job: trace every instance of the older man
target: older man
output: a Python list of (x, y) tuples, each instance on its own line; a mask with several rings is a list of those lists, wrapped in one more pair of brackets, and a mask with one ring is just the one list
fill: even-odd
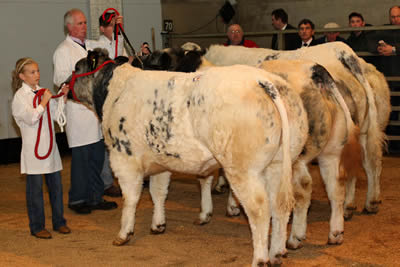
[[(340, 32), (338, 31), (336, 32), (326, 32), (323, 37), (317, 39), (316, 42), (316, 43), (320, 44), (324, 43), (337, 41), (341, 41), (346, 43), (346, 40), (338, 35), (340, 35)], [(323, 28), (326, 29), (331, 29), (340, 28), (340, 25), (334, 22), (330, 22), (326, 24), (325, 24)]]
[[(80, 214), (87, 214), (96, 209), (109, 210), (117, 207), (116, 202), (108, 202), (103, 199), (104, 188), (104, 184), (100, 176), (104, 158), (104, 145), (102, 138), (100, 123), (95, 114), (84, 105), (70, 101), (68, 101), (66, 107), (66, 115), (67, 121), (66, 132), (69, 146), (72, 150), (71, 171), (71, 181), (68, 204), (69, 208)], [(87, 56), (87, 50), (89, 43), (86, 39), (87, 27), (87, 21), (83, 12), (78, 9), (70, 9), (64, 16), (64, 26), (68, 34), (65, 39), (57, 48), (53, 55), (54, 73), (54, 85), (59, 86), (71, 75), (77, 61)]]
[(245, 39), (243, 30), (239, 24), (233, 24), (228, 27), (227, 34), (228, 39), (226, 43), (224, 44), (225, 46), (232, 45), (240, 45), (246, 47), (252, 48), (253, 47), (258, 47), (258, 46), (254, 41)]

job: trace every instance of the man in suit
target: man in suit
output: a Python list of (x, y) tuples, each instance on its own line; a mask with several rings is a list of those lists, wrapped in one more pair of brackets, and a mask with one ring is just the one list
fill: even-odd
[[(272, 12), (272, 26), (277, 30), (286, 30), (297, 29), (288, 23), (288, 16), (284, 9), (277, 9), (273, 11)], [(299, 38), (297, 34), (285, 34), (284, 37), (284, 49), (282, 50), (292, 50), (296, 49), (296, 45), (299, 41)], [(278, 48), (277, 34), (274, 34), (272, 40), (271, 48), (277, 50)]]
[(310, 20), (308, 19), (304, 19), (300, 21), (298, 25), (300, 41), (297, 43), (296, 48), (306, 47), (313, 46), (318, 44), (315, 39), (314, 36), (315, 31), (315, 27), (314, 23)]

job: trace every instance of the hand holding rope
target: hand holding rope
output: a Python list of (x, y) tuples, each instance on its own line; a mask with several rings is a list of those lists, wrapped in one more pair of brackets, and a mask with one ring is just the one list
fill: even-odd
[[(38, 152), (39, 142), (40, 144), (41, 131), (43, 120), (43, 116), (41, 117), (39, 121), (39, 125), (37, 133), (37, 138), (36, 140), (34, 152), (36, 157), (37, 158), (41, 160), (48, 158), (48, 157), (51, 153), (53, 146), (53, 133), (51, 117), (50, 110), (50, 102), (49, 100), (47, 101), (45, 109), (47, 110), (47, 114), (48, 124), (50, 135), (50, 143), (48, 151), (44, 156), (40, 156)], [(35, 108), (39, 105), (41, 104), (42, 98), (42, 97), (48, 89), (44, 88), (42, 88), (36, 92), (36, 94), (33, 100), (33, 107)], [(51, 96), (51, 98), (58, 98), (62, 96), (69, 91), (67, 86), (63, 87), (62, 92), (54, 96)]]

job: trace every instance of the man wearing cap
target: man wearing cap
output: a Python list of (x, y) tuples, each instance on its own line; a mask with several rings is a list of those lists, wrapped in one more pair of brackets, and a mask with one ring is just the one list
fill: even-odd
[[(316, 42), (319, 44), (327, 43), (328, 42), (341, 41), (346, 43), (346, 40), (343, 38), (339, 36), (340, 32), (326, 32), (323, 37), (317, 39)], [(323, 28), (325, 29), (329, 29), (340, 28), (340, 27), (341, 26), (334, 22), (330, 22), (326, 24), (325, 24)]]

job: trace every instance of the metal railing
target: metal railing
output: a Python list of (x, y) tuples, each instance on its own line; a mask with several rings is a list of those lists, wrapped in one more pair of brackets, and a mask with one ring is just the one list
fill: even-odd
[[(193, 34), (179, 34), (164, 32), (162, 32), (162, 39), (164, 48), (171, 46), (171, 40), (176, 39), (195, 39), (220, 38), (226, 41), (226, 33)], [(356, 28), (350, 27), (327, 29), (315, 29), (316, 34), (320, 33), (333, 32), (348, 33), (356, 31), (371, 31), (394, 30), (400, 30), (400, 26), (396, 25), (387, 25), (383, 26), (369, 26)], [(281, 31), (275, 30), (273, 31), (251, 32), (245, 32), (246, 37), (264, 37), (271, 36), (277, 33), (278, 49), (282, 51), (285, 46), (284, 41), (284, 34), (298, 34), (298, 30), (287, 30)], [(388, 125), (396, 126), (400, 126), (400, 106), (392, 106), (392, 111), (399, 112), (397, 120), (390, 120)], [(400, 82), (400, 76), (384, 76), (388, 82)], [(362, 57), (369, 56), (381, 56), (375, 53), (367, 52), (356, 52), (357, 55)], [(400, 141), (400, 136), (390, 135), (389, 134), (388, 139), (395, 141)], [(400, 97), (400, 92), (391, 91), (391, 97)], [(398, 50), (397, 53), (400, 53)]]

